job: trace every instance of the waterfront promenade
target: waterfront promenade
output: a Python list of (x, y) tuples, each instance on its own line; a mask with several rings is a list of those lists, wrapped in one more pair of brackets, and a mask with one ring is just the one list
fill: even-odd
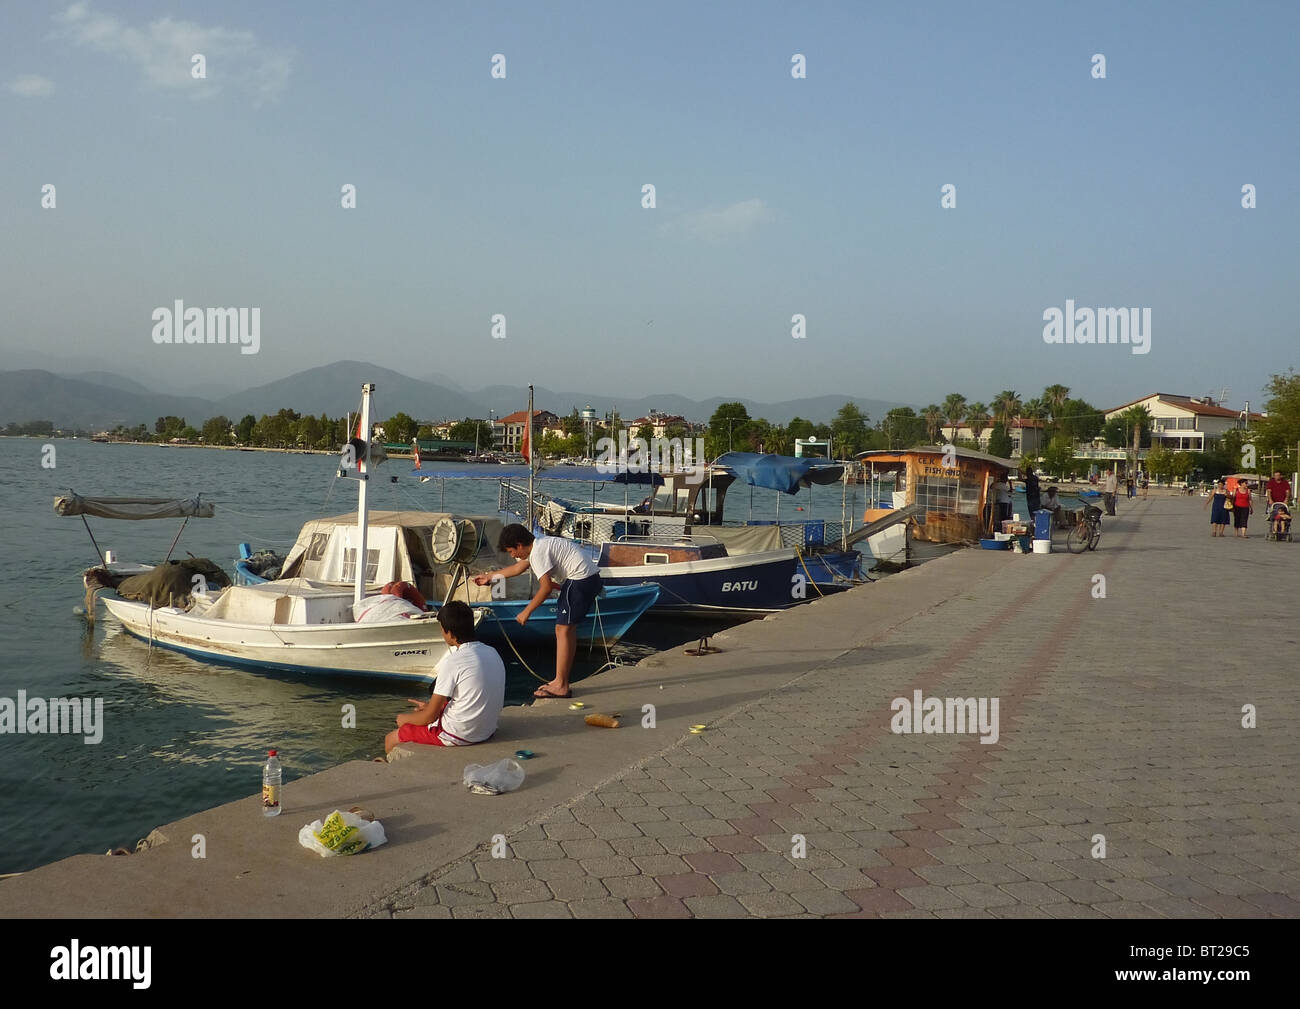
[[(1211, 539), (1201, 498), (1170, 497), (1120, 502), (1095, 554), (1035, 556), (970, 550), (717, 636), (722, 653), (697, 659), (677, 649), (577, 686), (584, 713), (556, 700), (505, 712), (500, 738), (473, 749), (421, 752), (390, 765), (354, 762), (287, 785), (285, 815), (265, 821), (252, 797), (162, 828), (169, 842), (132, 857), (78, 856), (0, 883), (0, 914), (11, 916), (711, 917), (1294, 917), (1300, 915), (1300, 742), (1294, 661), (1300, 544), (1264, 542), (1262, 515), (1250, 540)], [(896, 734), (890, 730), (892, 700), (923, 697), (998, 698), (998, 739), (990, 746), (973, 734)], [(358, 857), (323, 860), (296, 845), (301, 824), (354, 803), (373, 809), (389, 830), (390, 844)], [(535, 751), (523, 789), (496, 798), (471, 795), (459, 783), (466, 762), (491, 763), (522, 746)], [(581, 719), (589, 711), (621, 712), (624, 728), (589, 729)], [(656, 728), (641, 728), (644, 704), (655, 705)], [(192, 858), (192, 837), (203, 833), (206, 858)], [(1242, 727), (1250, 704), (1255, 727)]]

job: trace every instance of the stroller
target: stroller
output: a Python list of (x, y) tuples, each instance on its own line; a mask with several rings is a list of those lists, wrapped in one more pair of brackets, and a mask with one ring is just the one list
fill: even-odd
[(1279, 542), (1283, 541), (1292, 542), (1292, 536), (1290, 529), (1292, 518), (1290, 510), (1284, 502), (1274, 502), (1271, 507), (1268, 516), (1268, 524), (1266, 532), (1266, 539), (1272, 539)]

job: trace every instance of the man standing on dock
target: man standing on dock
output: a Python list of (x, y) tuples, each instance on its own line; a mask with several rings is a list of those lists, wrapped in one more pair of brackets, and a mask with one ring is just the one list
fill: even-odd
[(1116, 515), (1115, 507), (1118, 489), (1118, 479), (1115, 470), (1107, 469), (1105, 475), (1102, 486), (1105, 509), (1106, 514), (1112, 516)]
[(1039, 478), (1034, 469), (1033, 465), (1028, 465), (1024, 480), (1027, 509), (1030, 523), (1032, 524), (1034, 513), (1041, 509), (1041, 491)]
[(572, 541), (559, 537), (542, 536), (536, 538), (521, 524), (510, 524), (503, 529), (498, 547), (517, 561), (514, 565), (476, 576), (473, 581), (478, 585), (487, 585), (496, 577), (511, 577), (523, 574), (531, 568), (538, 579), (538, 591), (516, 619), (521, 625), (558, 589), (560, 594), (556, 604), (556, 677), (535, 691), (534, 698), (567, 698), (571, 696), (569, 679), (577, 648), (577, 625), (584, 620), (603, 587), (598, 566)]

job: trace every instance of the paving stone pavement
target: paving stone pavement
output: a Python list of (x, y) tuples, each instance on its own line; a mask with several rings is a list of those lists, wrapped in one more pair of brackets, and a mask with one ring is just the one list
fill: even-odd
[[(507, 858), (494, 857), (489, 844), (366, 910), (376, 917), (656, 918), (761, 917), (1296, 917), (1300, 911), (1300, 740), (1293, 664), (1296, 638), (1297, 545), (1211, 538), (1199, 497), (1122, 501), (1092, 555), (1007, 556), (965, 593), (914, 615), (710, 725), (504, 837)], [(973, 733), (894, 733), (891, 701), (923, 697), (997, 699), (997, 742), (984, 743)], [(854, 594), (866, 615), (889, 579)]]

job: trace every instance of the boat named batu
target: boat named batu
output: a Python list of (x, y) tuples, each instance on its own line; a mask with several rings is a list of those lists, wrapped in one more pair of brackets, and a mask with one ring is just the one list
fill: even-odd
[[(502, 579), (494, 586), (477, 586), (472, 577), (516, 563), (496, 547), (505, 524), (497, 517), (459, 516), (449, 512), (371, 511), (365, 576), (369, 591), (379, 592), (385, 583), (403, 582), (414, 586), (435, 608), (451, 599), (463, 601), (485, 614), (477, 629), (478, 639), (498, 647), (555, 646), (556, 598), (550, 598), (521, 626), (515, 620), (537, 589), (529, 577)], [(347, 514), (305, 523), (288, 555), (255, 556), (247, 544), (240, 544), (240, 558), (235, 565), (235, 584), (264, 587), (271, 592), (277, 584), (308, 578), (313, 584), (336, 585), (351, 580), (350, 558), (355, 556), (356, 518)], [(613, 646), (661, 596), (655, 584), (607, 586), (578, 630), (579, 643)]]
[[(603, 581), (612, 585), (657, 584), (662, 592), (651, 612), (685, 616), (759, 616), (788, 608), (833, 590), (864, 582), (859, 552), (836, 545), (842, 537), (840, 527), (822, 520), (722, 522), (722, 510), (727, 488), (738, 481), (792, 495), (802, 487), (839, 482), (844, 468), (814, 460), (733, 453), (707, 468), (646, 473), (626, 468), (563, 466), (530, 474), (527, 468), (495, 475), (472, 471), (438, 471), (422, 474), (436, 480), (499, 479), (499, 512), (504, 520), (528, 525), (531, 475), (532, 527), (535, 534), (563, 536), (581, 544), (598, 564)], [(536, 484), (557, 485), (589, 484), (591, 505), (537, 489)], [(625, 499), (622, 506), (596, 499), (605, 486), (622, 487)], [(634, 505), (629, 489), (636, 486), (650, 490), (649, 496)]]
[[(94, 595), (105, 589), (104, 605), (128, 632), (154, 644), (208, 660), (271, 670), (378, 677), (425, 682), (432, 681), (434, 667), (448, 650), (435, 614), (417, 612), (389, 619), (367, 620), (367, 614), (383, 610), (365, 596), (370, 555), (367, 489), (374, 466), (383, 460), (382, 451), (360, 435), (369, 432), (373, 385), (363, 386), (357, 437), (348, 444), (338, 476), (358, 480), (358, 510), (349, 544), (340, 546), (339, 569), (352, 588), (296, 577), (255, 585), (231, 585), (220, 569), (190, 571), (192, 563), (167, 560), (161, 566), (122, 565), (101, 554), (101, 565), (86, 572), (88, 615), (93, 615)], [(74, 494), (54, 501), (59, 515), (129, 519), (212, 517), (213, 505), (198, 501), (84, 498)], [(479, 608), (474, 617), (480, 624), (487, 612)]]

